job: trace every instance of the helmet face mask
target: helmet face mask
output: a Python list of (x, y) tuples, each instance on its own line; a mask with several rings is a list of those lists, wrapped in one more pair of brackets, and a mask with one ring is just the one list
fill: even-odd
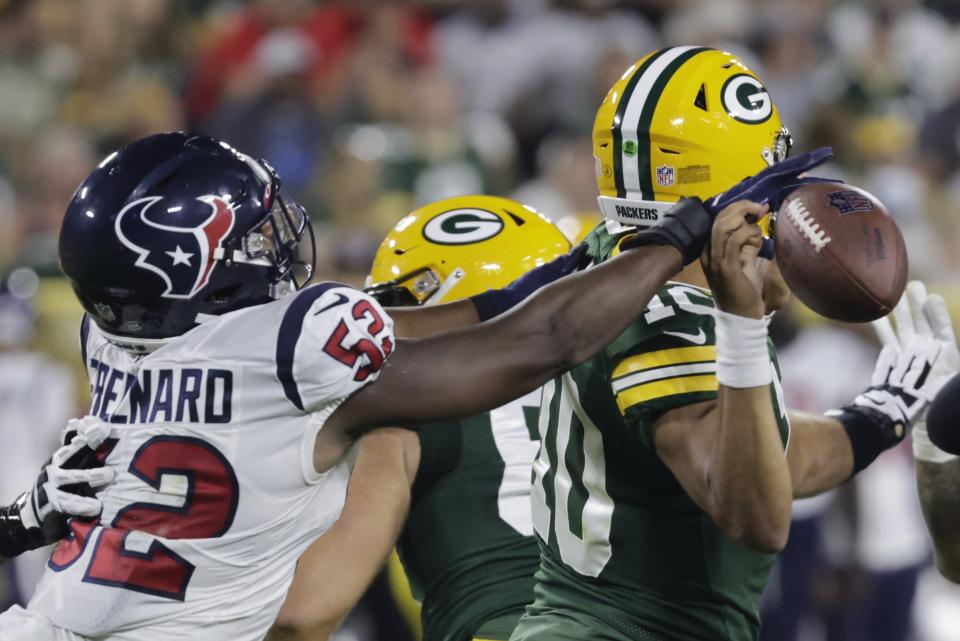
[(365, 291), (376, 298), (378, 302), (387, 307), (400, 307), (424, 305), (429, 306), (441, 288), (442, 282), (434, 271), (429, 267), (422, 267), (398, 278), (381, 284), (368, 286)]
[(387, 307), (428, 306), (466, 298), (490, 289), (504, 287), (524, 273), (569, 251), (570, 243), (558, 228), (536, 211), (512, 200), (490, 196), (472, 195), (446, 199), (422, 207), (402, 219), (386, 237), (375, 255), (366, 291)]
[(87, 314), (108, 338), (131, 349), (150, 348), (189, 330), (207, 318), (269, 301), (305, 286), (312, 277), (315, 252), (313, 233), (305, 210), (282, 190), (279, 178), (267, 163), (250, 158), (218, 140), (182, 133), (164, 133), (141, 139), (111, 154), (83, 181), (69, 204), (60, 233), (60, 262)]
[(787, 128), (784, 125), (776, 134), (772, 145), (770, 149), (769, 160), (765, 153), (765, 158), (770, 166), (787, 159), (789, 156), (793, 146), (793, 140), (792, 136)]
[(220, 259), (269, 267), (273, 272), (270, 297), (277, 298), (305, 287), (312, 279), (316, 257), (316, 246), (312, 228), (305, 210), (281, 191), (274, 199), (271, 208), (264, 221), (234, 243), (240, 249), (224, 248)]

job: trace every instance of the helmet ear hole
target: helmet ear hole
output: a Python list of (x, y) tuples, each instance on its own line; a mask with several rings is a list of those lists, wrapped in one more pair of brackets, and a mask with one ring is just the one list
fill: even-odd
[(705, 85), (701, 84), (696, 97), (694, 101), (694, 106), (704, 111), (708, 111), (707, 103), (706, 100)]

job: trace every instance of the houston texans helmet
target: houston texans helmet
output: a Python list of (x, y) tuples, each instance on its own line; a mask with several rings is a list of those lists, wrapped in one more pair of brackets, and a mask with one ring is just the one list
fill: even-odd
[(143, 138), (107, 156), (81, 184), (68, 205), (59, 240), (60, 264), (87, 313), (109, 340), (132, 349), (148, 349), (185, 332), (210, 317), (269, 301), (306, 286), (312, 277), (315, 247), (307, 212), (286, 194), (275, 171), (265, 162), (248, 157), (221, 141), (185, 133), (164, 133)]

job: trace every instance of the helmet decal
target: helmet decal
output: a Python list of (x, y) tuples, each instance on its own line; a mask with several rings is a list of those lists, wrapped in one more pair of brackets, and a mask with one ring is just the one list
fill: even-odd
[(178, 206), (165, 210), (153, 207), (164, 198), (155, 196), (138, 199), (125, 207), (116, 218), (115, 232), (122, 244), (138, 254), (135, 266), (153, 272), (162, 278), (167, 288), (161, 295), (165, 298), (190, 299), (207, 284), (216, 265), (215, 251), (234, 227), (235, 215), (231, 205), (223, 198), (214, 194), (196, 198), (210, 207), (212, 211), (199, 227), (181, 227), (157, 222), (163, 215), (179, 212)]
[(741, 122), (752, 124), (759, 124), (768, 120), (773, 112), (773, 103), (767, 90), (759, 80), (750, 74), (738, 74), (728, 79), (721, 90), (721, 98), (724, 109), (733, 118)]
[(504, 227), (504, 221), (496, 214), (487, 210), (468, 208), (447, 211), (437, 215), (427, 222), (423, 229), (423, 235), (427, 240), (437, 244), (446, 245), (461, 245), (477, 243), (493, 237), (500, 233)]

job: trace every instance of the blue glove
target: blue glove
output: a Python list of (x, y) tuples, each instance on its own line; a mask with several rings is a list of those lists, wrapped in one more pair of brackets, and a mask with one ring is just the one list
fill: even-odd
[(524, 274), (505, 288), (483, 292), (470, 298), (482, 322), (504, 313), (520, 303), (539, 289), (581, 268), (586, 262), (587, 244), (581, 244), (570, 252), (532, 270)]
[(731, 204), (741, 200), (749, 200), (753, 202), (770, 204), (772, 211), (796, 187), (811, 182), (834, 181), (834, 179), (814, 178), (799, 178), (799, 175), (821, 164), (833, 155), (830, 147), (822, 147), (816, 150), (777, 163), (738, 183), (726, 191), (705, 201), (704, 206), (714, 216)]

